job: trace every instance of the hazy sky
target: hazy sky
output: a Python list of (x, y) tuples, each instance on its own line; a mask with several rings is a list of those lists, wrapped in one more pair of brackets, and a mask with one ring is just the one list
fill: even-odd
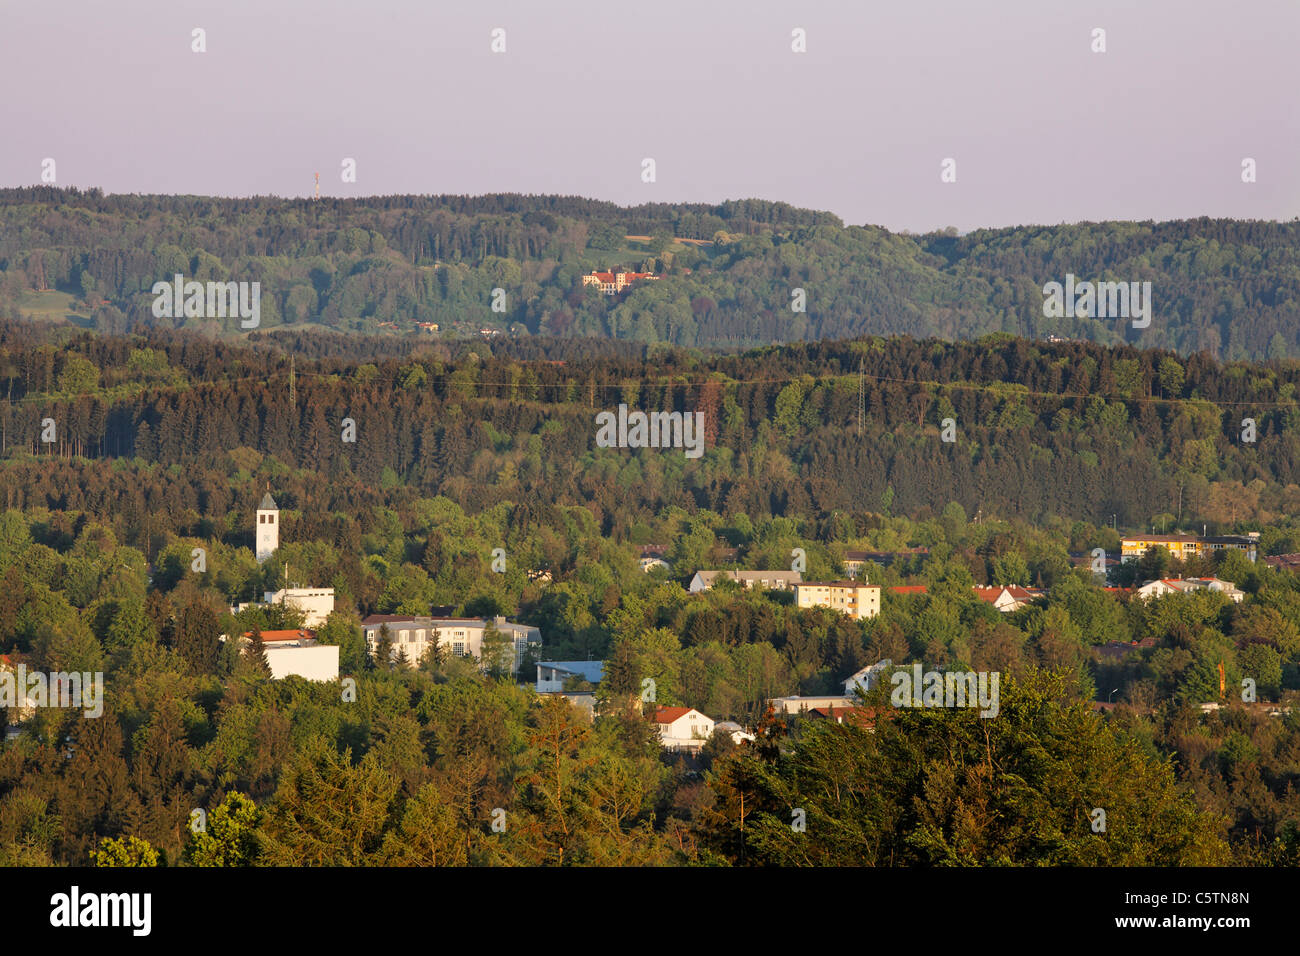
[[(1300, 0), (1065, 2), (1061, 0), (666, 0), (662, 2), (365, 0), (0, 0), (0, 186), (39, 183), (43, 158), (55, 158), (58, 184), (127, 192), (308, 196), (319, 170), (323, 195), (516, 192), (577, 194), (623, 203), (759, 197), (833, 211), (848, 222), (920, 230), (1108, 219), (1181, 218), (1202, 215), (1291, 220), (1300, 209)], [(957, 160), (957, 182), (941, 183), (940, 164), (947, 156)], [(357, 183), (339, 181), (344, 157), (357, 160)], [(1241, 182), (1242, 158), (1256, 159), (1258, 182)], [(807, 53), (791, 52), (791, 30), (806, 29)], [(206, 29), (207, 53), (190, 51), (194, 27)], [(1106, 29), (1106, 53), (1091, 52), (1093, 27)], [(640, 181), (644, 157), (656, 160), (657, 182)], [(506, 53), (489, 49), (496, 26), (506, 30)]]

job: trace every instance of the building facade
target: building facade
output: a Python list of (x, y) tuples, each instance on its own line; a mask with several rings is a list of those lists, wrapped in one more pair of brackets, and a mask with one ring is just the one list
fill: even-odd
[(833, 582), (802, 582), (794, 585), (796, 607), (804, 608), (826, 607), (841, 611), (856, 619), (866, 619), (875, 617), (880, 612), (882, 588), (878, 585), (870, 585), (853, 581), (837, 581)]
[(654, 718), (662, 746), (671, 751), (684, 751), (696, 753), (702, 748), (714, 731), (714, 721), (693, 708), (660, 706), (656, 710)]
[(493, 626), (513, 649), (513, 672), (518, 673), (528, 646), (542, 644), (540, 630), (536, 627), (508, 622), (503, 616), (493, 620), (391, 615), (371, 615), (361, 622), (369, 653), (373, 657), (381, 637), (382, 627), (388, 627), (392, 659), (399, 660), (403, 654), (410, 665), (417, 666), (431, 647), (439, 646), (452, 656), (471, 657), (482, 660), (484, 635)]
[(597, 286), (602, 293), (612, 296), (622, 292), (625, 288), (638, 281), (657, 281), (660, 277), (652, 273), (622, 272), (599, 272), (594, 270), (589, 274), (583, 276), (583, 286)]
[(1139, 559), (1148, 550), (1157, 547), (1163, 547), (1175, 558), (1182, 560), (1197, 556), (1210, 555), (1225, 549), (1235, 549), (1243, 552), (1253, 562), (1257, 560), (1259, 533), (1253, 532), (1243, 536), (1222, 536), (1200, 537), (1189, 535), (1137, 535), (1121, 538), (1121, 563)]
[(801, 582), (802, 578), (801, 572), (787, 571), (755, 571), (710, 570), (696, 572), (688, 587), (689, 593), (698, 593), (712, 588), (716, 580), (721, 577), (743, 584), (748, 589), (752, 589), (756, 586), (777, 590), (787, 589)]
[(279, 510), (268, 491), (260, 503), (256, 513), (256, 521), (255, 554), (257, 563), (261, 564), (268, 560), (278, 547), (279, 533)]
[(264, 593), (264, 602), (268, 604), (280, 603), (304, 611), (304, 627), (313, 628), (323, 625), (329, 614), (333, 612), (335, 603), (334, 588), (286, 588), (278, 591)]

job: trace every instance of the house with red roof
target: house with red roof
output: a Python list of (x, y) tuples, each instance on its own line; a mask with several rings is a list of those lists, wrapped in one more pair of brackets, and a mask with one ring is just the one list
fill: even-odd
[(1013, 585), (1009, 586), (985, 588), (977, 587), (973, 588), (976, 597), (985, 602), (993, 605), (999, 612), (1008, 613), (1018, 610), (1029, 605), (1035, 599), (1042, 596), (1044, 592)]
[(583, 286), (597, 286), (603, 294), (612, 296), (622, 292), (625, 288), (638, 281), (650, 281), (657, 280), (661, 277), (652, 273), (644, 273), (617, 271), (601, 272), (593, 270), (590, 274), (583, 276)]
[(684, 751), (697, 754), (714, 731), (715, 722), (694, 708), (658, 706), (652, 719), (657, 728), (662, 746), (671, 752)]

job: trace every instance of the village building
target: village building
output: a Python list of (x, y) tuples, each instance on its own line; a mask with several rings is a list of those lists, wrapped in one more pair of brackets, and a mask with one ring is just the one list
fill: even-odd
[(1149, 599), (1172, 594), (1186, 594), (1201, 590), (1207, 590), (1222, 593), (1235, 603), (1241, 603), (1245, 597), (1245, 592), (1237, 588), (1234, 583), (1211, 577), (1191, 578), (1160, 579), (1149, 581), (1136, 589), (1136, 594), (1145, 599)]
[(549, 661), (537, 663), (536, 690), (538, 694), (563, 692), (565, 683), (574, 678), (579, 678), (594, 686), (598, 685), (603, 678), (603, 661)]
[(583, 286), (595, 286), (604, 294), (611, 296), (621, 293), (624, 289), (638, 281), (652, 281), (657, 280), (661, 277), (652, 273), (645, 273), (618, 271), (601, 272), (593, 270), (590, 274), (583, 276)]
[(752, 589), (756, 586), (776, 590), (785, 590), (801, 582), (803, 577), (799, 571), (755, 571), (710, 570), (697, 572), (689, 583), (688, 590), (692, 594), (711, 589), (720, 577), (743, 584), (748, 589)]
[(540, 630), (536, 627), (508, 622), (505, 617), (497, 616), (494, 620), (375, 614), (369, 616), (361, 622), (369, 654), (374, 657), (384, 626), (388, 628), (392, 660), (400, 660), (404, 654), (407, 664), (417, 666), (431, 647), (438, 646), (456, 657), (472, 657), (482, 661), (484, 636), (491, 629), (495, 629), (513, 650), (513, 672), (518, 674), (528, 647), (542, 643)]
[[(339, 678), (339, 646), (320, 644), (314, 631), (304, 628), (293, 630), (267, 630), (261, 632), (265, 657), (273, 679), (279, 680), (291, 676), (299, 676), (312, 681), (331, 681)], [(246, 649), (254, 632), (248, 631), (242, 634), (240, 640), (241, 649)], [(221, 641), (227, 640), (227, 635), (221, 635)]]
[(656, 725), (663, 748), (671, 752), (698, 753), (713, 733), (715, 722), (695, 709), (687, 707), (672, 707), (658, 706), (652, 720)]
[(1043, 596), (1046, 592), (1035, 589), (1029, 589), (1015, 585), (1009, 586), (982, 588), (977, 586), (973, 590), (977, 598), (992, 605), (997, 610), (1002, 613), (1010, 613), (1028, 606), (1036, 599)]
[(1259, 532), (1252, 532), (1243, 536), (1219, 536), (1201, 537), (1190, 535), (1137, 535), (1122, 537), (1121, 542), (1121, 563), (1139, 559), (1149, 550), (1156, 547), (1164, 547), (1174, 559), (1183, 560), (1198, 556), (1207, 556), (1226, 549), (1234, 549), (1243, 552), (1252, 563), (1257, 560)]
[(881, 611), (881, 586), (851, 581), (835, 581), (831, 582), (801, 582), (794, 585), (796, 607), (802, 608), (825, 607), (841, 611), (858, 620), (873, 618)]

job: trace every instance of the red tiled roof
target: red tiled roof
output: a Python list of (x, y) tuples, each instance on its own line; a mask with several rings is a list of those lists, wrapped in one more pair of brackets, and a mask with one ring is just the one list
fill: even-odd
[[(293, 630), (288, 629), (284, 630), (268, 630), (260, 632), (264, 643), (299, 640), (315, 639), (315, 632), (305, 629)], [(244, 632), (244, 637), (251, 638), (253, 631)]]
[(661, 706), (657, 708), (654, 719), (656, 723), (663, 724), (670, 724), (690, 712), (694, 708), (684, 707), (671, 707)]
[(888, 588), (891, 592), (903, 594), (928, 593), (928, 588), (926, 585), (912, 585), (908, 586), (892, 586)]

